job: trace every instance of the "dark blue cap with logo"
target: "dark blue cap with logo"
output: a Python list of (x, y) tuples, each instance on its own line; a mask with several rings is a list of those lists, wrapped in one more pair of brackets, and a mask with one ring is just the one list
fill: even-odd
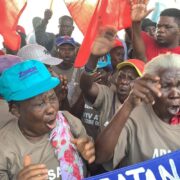
[(69, 44), (75, 47), (76, 47), (77, 43), (76, 42), (72, 37), (68, 36), (58, 36), (57, 38), (56, 36), (56, 41), (55, 41), (57, 46), (60, 46), (64, 44)]

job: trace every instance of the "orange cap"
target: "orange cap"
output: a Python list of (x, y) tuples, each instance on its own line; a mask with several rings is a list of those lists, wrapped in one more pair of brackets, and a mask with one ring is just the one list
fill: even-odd
[(122, 62), (117, 65), (117, 69), (119, 70), (124, 67), (127, 66), (129, 66), (134, 67), (139, 76), (142, 76), (144, 69), (145, 64), (142, 60), (136, 59), (129, 59), (129, 60)]

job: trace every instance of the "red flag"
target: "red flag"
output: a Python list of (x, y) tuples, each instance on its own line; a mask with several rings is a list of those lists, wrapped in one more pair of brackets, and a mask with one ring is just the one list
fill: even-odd
[(5, 45), (10, 49), (14, 51), (18, 50), (20, 46), (21, 40), (20, 36), (17, 34), (16, 29), (19, 18), (26, 6), (26, 0), (0, 0), (0, 34), (3, 36)]
[(69, 11), (77, 25), (84, 35), (84, 39), (81, 46), (75, 61), (74, 67), (81, 67), (85, 65), (87, 61), (90, 54), (92, 45), (94, 40), (100, 29), (101, 28), (107, 26), (113, 27), (119, 30), (132, 26), (131, 25), (130, 7), (129, 0), (72, 0), (64, 0)]

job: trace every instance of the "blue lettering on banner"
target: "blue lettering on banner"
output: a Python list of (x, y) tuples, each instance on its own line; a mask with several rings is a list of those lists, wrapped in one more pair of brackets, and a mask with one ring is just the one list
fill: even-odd
[(180, 180), (180, 150), (173, 152), (158, 158), (157, 158), (143, 162), (130, 166), (120, 169), (106, 173), (85, 179), (86, 180)]

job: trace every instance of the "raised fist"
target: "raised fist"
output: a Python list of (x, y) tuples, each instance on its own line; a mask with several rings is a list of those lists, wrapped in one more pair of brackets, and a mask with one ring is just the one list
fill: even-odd
[(50, 9), (46, 9), (44, 13), (44, 19), (47, 20), (51, 19), (52, 15), (52, 11)]

